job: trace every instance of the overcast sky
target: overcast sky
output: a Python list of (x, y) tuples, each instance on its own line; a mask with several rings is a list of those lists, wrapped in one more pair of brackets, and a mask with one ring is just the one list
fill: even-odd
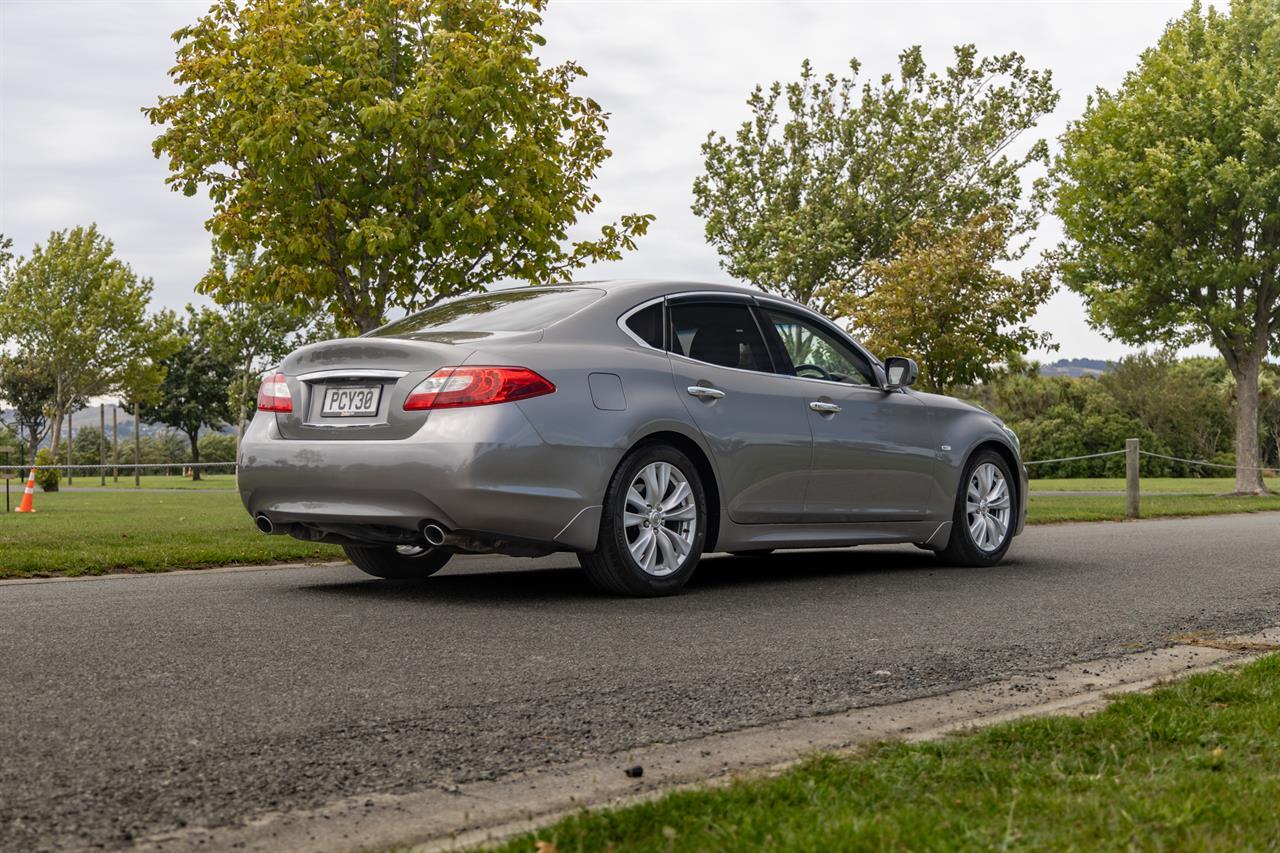
[[(868, 76), (894, 70), (899, 51), (921, 43), (932, 68), (947, 64), (953, 44), (972, 41), (983, 54), (1019, 50), (1033, 67), (1051, 69), (1063, 96), (1057, 112), (1040, 123), (1037, 133), (1054, 140), (1097, 86), (1114, 87), (1188, 2), (791, 2), (652, 0), (552, 0), (543, 23), (549, 61), (573, 57), (589, 71), (578, 87), (612, 112), (608, 142), (614, 153), (595, 186), (602, 199), (599, 223), (631, 211), (655, 213), (657, 219), (637, 250), (622, 261), (585, 270), (581, 278), (646, 277), (728, 280), (691, 209), (691, 183), (700, 170), (699, 146), (709, 131), (730, 132), (748, 116), (744, 101), (754, 84), (793, 79), (806, 56), (819, 72), (845, 73), (850, 57), (858, 57)], [(206, 269), (210, 246), (202, 224), (209, 211), (208, 202), (171, 192), (164, 186), (165, 168), (149, 151), (154, 132), (139, 111), (166, 90), (175, 47), (169, 35), (208, 8), (203, 0), (0, 0), (0, 231), (11, 236), (23, 255), (52, 230), (95, 221), (137, 273), (154, 278), (156, 302), (176, 308), (193, 299), (193, 285)], [(1060, 356), (1116, 357), (1129, 349), (1088, 329), (1079, 299), (1061, 291), (1035, 319), (1060, 345)], [(1041, 247), (1057, 241), (1057, 224), (1050, 220), (1041, 227)]]

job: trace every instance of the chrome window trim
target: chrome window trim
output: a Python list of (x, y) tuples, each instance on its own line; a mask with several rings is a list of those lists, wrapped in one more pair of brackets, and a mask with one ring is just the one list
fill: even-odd
[(330, 378), (358, 379), (365, 378), (377, 378), (398, 379), (408, 375), (408, 371), (381, 369), (348, 368), (350, 369), (336, 369), (317, 371), (297, 375), (295, 378), (299, 381), (307, 382)]

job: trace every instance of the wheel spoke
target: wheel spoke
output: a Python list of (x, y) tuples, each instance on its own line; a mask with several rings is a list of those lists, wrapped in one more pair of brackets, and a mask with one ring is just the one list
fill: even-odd
[(643, 525), (648, 519), (648, 514), (625, 512), (623, 521), (625, 529)]
[(676, 521), (691, 520), (696, 518), (696, 505), (691, 501), (679, 509), (665, 513), (665, 519), (669, 521)]
[(977, 514), (975, 518), (970, 523), (970, 533), (976, 545), (983, 547), (985, 540), (986, 533), (985, 522), (981, 514)]
[(629, 507), (636, 509), (643, 510), (647, 509), (647, 504), (644, 498), (636, 489), (634, 483), (628, 490), (626, 497), (626, 502)]
[(682, 503), (687, 498), (692, 494), (688, 482), (680, 481), (676, 485), (669, 496), (662, 502), (661, 506), (664, 511), (670, 511), (674, 509)]
[(674, 570), (678, 565), (679, 561), (674, 547), (672, 541), (673, 535), (668, 529), (661, 527), (657, 527), (657, 543), (661, 551), (663, 567), (669, 571)]

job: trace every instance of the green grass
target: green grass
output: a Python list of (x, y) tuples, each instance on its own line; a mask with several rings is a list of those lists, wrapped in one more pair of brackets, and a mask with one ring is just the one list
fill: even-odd
[[(180, 475), (143, 475), (140, 479), (142, 488), (182, 489), (187, 490), (235, 490), (235, 474), (218, 474), (203, 474), (201, 481), (192, 481)], [(134, 489), (134, 478), (132, 472), (122, 471), (118, 481), (114, 481), (109, 471), (104, 485), (109, 488)], [(102, 487), (99, 476), (95, 474), (82, 476), (77, 474), (70, 485), (74, 488), (88, 487), (97, 488)], [(23, 472), (20, 478), (11, 478), (9, 482), (11, 490), (16, 488), (20, 493), (25, 482), (27, 474)], [(67, 481), (64, 475), (60, 485), (67, 486)], [(3, 488), (3, 478), (0, 478), (0, 488)]]
[[(1195, 478), (1143, 477), (1140, 482), (1140, 490), (1148, 492), (1173, 492), (1191, 494), (1217, 495), (1232, 492), (1235, 487), (1234, 477)], [(1125, 482), (1123, 478), (1086, 478), (1052, 479), (1031, 479), (1030, 484), (1031, 491), (1125, 491)], [(1273, 490), (1280, 492), (1280, 478), (1266, 478), (1266, 484)]]
[(557, 851), (852, 850), (1209, 850), (1276, 849), (1280, 825), (1280, 656), (1273, 655), (1237, 670), (1191, 677), (1153, 693), (1125, 696), (1094, 716), (1033, 718), (924, 744), (883, 743), (852, 757), (820, 756), (774, 778), (737, 780), (724, 788), (673, 793), (653, 802), (615, 810), (584, 813), (514, 840), (498, 849), (528, 853), (538, 840), (553, 842)]
[[(256, 531), (233, 489), (234, 479), (224, 474), (196, 484), (181, 478), (144, 477), (144, 485), (153, 488), (168, 486), (187, 490), (167, 493), (129, 491), (122, 479), (120, 492), (37, 492), (35, 515), (0, 514), (0, 578), (60, 574), (97, 574), (114, 571), (149, 571), (322, 558), (341, 559), (338, 547), (304, 543), (285, 536), (265, 537)], [(1112, 520), (1125, 518), (1125, 498), (1121, 495), (1038, 495), (1033, 492), (1029, 501), (1029, 523)], [(1208, 494), (1146, 495), (1142, 500), (1143, 517), (1200, 515), (1280, 509), (1280, 495), (1256, 498), (1223, 498)], [(1095, 480), (1048, 481), (1057, 484), (1091, 484)], [(21, 488), (15, 488), (10, 497), (15, 508), (21, 496)]]
[[(1177, 494), (1173, 495), (1143, 495), (1140, 499), (1140, 511), (1143, 518), (1182, 516), (1198, 516), (1229, 513), (1269, 511), (1280, 510), (1280, 495), (1249, 497), (1219, 497), (1214, 495)], [(1088, 521), (1119, 520), (1126, 518), (1127, 499), (1122, 495), (1037, 495), (1033, 489), (1029, 497), (1028, 520), (1029, 524)]]
[(170, 569), (313, 559), (342, 559), (342, 551), (335, 546), (306, 543), (287, 536), (264, 536), (256, 530), (235, 492), (213, 494), (192, 492), (115, 494), (111, 492), (36, 493), (34, 514), (0, 513), (0, 578), (63, 574), (67, 575), (98, 574), (114, 571), (162, 571)]

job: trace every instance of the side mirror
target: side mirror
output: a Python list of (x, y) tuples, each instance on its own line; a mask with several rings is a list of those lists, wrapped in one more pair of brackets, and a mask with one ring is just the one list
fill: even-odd
[(918, 367), (915, 361), (909, 358), (895, 356), (885, 359), (885, 370), (887, 379), (886, 390), (894, 390), (912, 385), (918, 377)]

